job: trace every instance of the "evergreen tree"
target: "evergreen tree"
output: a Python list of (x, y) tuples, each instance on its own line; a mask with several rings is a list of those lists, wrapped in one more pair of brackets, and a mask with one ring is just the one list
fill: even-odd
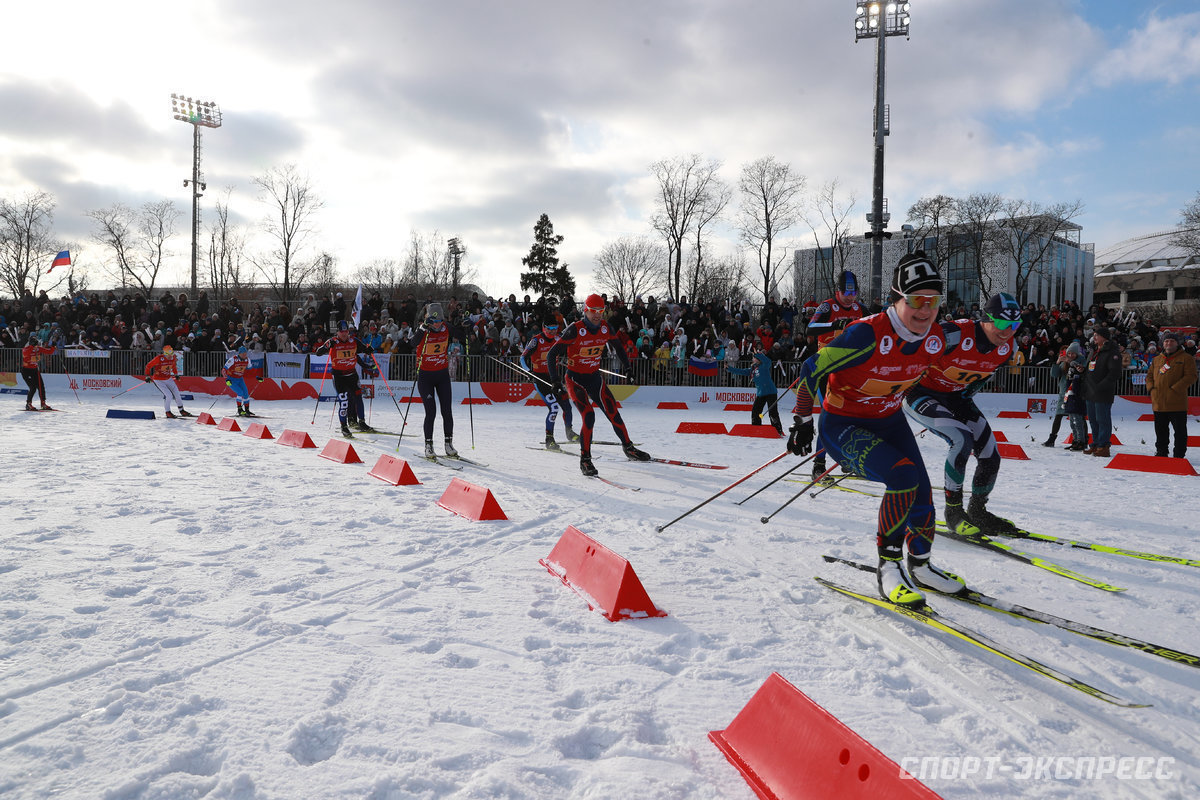
[(554, 234), (553, 226), (547, 214), (542, 214), (534, 227), (534, 242), (528, 256), (522, 258), (522, 264), (530, 270), (521, 274), (520, 283), (522, 291), (534, 291), (544, 297), (551, 296), (559, 298), (574, 297), (575, 283), (569, 272), (567, 264), (559, 264), (556, 247), (564, 241), (564, 236)]

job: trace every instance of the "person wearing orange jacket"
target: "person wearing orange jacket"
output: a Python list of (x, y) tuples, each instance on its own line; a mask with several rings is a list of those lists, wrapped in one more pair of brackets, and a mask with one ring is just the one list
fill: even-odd
[[(182, 398), (176, 384), (179, 376), (178, 362), (173, 347), (165, 344), (161, 353), (147, 363), (144, 374), (144, 379), (147, 383), (152, 382), (163, 395), (165, 414), (166, 418), (187, 417), (195, 416), (185, 410)], [(170, 404), (173, 399), (177, 406), (179, 415), (172, 413)]]
[(1183, 459), (1186, 455), (1187, 443), (1188, 389), (1197, 381), (1197, 369), (1195, 359), (1188, 353), (1180, 348), (1178, 334), (1172, 330), (1162, 334), (1162, 352), (1155, 357), (1146, 375), (1146, 387), (1152, 402), (1156, 439), (1155, 444), (1156, 456), (1167, 457), (1171, 430), (1174, 430), (1174, 443), (1170, 456)]
[[(31, 336), (26, 346), (22, 348), (22, 359), (21, 374), (29, 387), (25, 411), (50, 411), (54, 410), (47, 404), (44, 383), (40, 370), (40, 359), (45, 355), (49, 355), (55, 353), (55, 348), (43, 346), (37, 336)], [(32, 402), (35, 392), (39, 395), (41, 404), (39, 408), (35, 408)]]

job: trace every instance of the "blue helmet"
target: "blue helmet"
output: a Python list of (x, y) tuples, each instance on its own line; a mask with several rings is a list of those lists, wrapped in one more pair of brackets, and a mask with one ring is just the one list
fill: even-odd
[(248, 352), (247, 348), (243, 345), (238, 347), (237, 352), (240, 355), (244, 355)]

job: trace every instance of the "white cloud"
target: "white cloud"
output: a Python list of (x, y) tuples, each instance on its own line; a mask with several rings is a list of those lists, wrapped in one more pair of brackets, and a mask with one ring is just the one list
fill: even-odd
[(1126, 42), (1113, 50), (1095, 67), (1096, 82), (1103, 87), (1124, 81), (1165, 83), (1172, 86), (1200, 77), (1200, 11), (1171, 17), (1160, 17), (1152, 12), (1142, 28), (1131, 32)]

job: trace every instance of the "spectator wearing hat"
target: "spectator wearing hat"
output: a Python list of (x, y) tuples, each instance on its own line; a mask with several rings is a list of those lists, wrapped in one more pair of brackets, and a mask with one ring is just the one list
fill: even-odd
[(1088, 420), (1091, 427), (1091, 446), (1082, 452), (1100, 457), (1110, 457), (1111, 427), (1111, 411), (1119, 379), (1122, 373), (1121, 355), (1112, 337), (1111, 329), (1099, 324), (1093, 328), (1092, 338), (1095, 349), (1088, 363), (1085, 381), (1085, 393)]
[(1174, 448), (1170, 451), (1173, 457), (1184, 459), (1187, 447), (1188, 390), (1197, 381), (1197, 368), (1195, 360), (1181, 348), (1178, 334), (1172, 331), (1162, 333), (1162, 352), (1155, 356), (1146, 376), (1146, 387), (1151, 399), (1156, 437), (1155, 456), (1167, 457), (1171, 431), (1174, 430)]
[[(1083, 374), (1086, 361), (1081, 346), (1074, 341), (1064, 349), (1051, 369), (1051, 377), (1058, 381), (1058, 397), (1057, 408), (1051, 431), (1043, 446), (1054, 447), (1064, 417), (1070, 418), (1070, 412), (1066, 407), (1066, 396), (1073, 379)], [(1086, 429), (1081, 439), (1074, 433), (1074, 423), (1070, 423), (1072, 428), (1072, 440), (1081, 451), (1086, 445)]]

